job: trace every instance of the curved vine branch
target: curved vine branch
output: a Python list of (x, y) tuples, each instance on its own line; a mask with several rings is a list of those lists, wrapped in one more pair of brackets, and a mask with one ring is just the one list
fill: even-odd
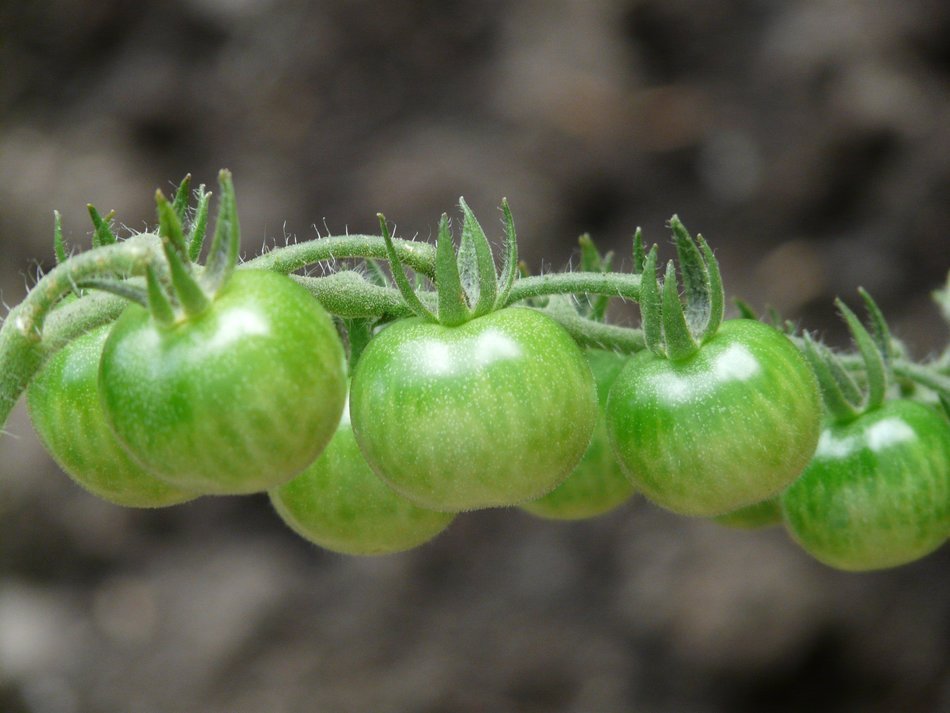
[[(316, 263), (350, 258), (388, 260), (385, 242), (380, 236), (368, 235), (346, 235), (342, 236), (329, 236), (273, 249), (242, 264), (243, 267), (276, 271), (286, 274)], [(435, 247), (426, 243), (400, 239), (393, 239), (394, 246), (404, 264), (427, 277), (434, 278), (435, 270)]]
[(54, 307), (82, 281), (106, 275), (127, 275), (141, 274), (147, 264), (154, 261), (159, 249), (156, 236), (143, 233), (124, 242), (93, 249), (75, 256), (62, 263), (42, 277), (21, 303), (12, 309), (0, 327), (0, 428), (4, 424), (15, 403), (50, 352), (44, 342), (44, 324)]

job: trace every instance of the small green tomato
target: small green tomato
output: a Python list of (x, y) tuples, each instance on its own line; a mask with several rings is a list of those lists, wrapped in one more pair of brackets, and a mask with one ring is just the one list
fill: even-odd
[(816, 378), (801, 353), (784, 334), (760, 322), (744, 319), (723, 322), (716, 333), (689, 357), (675, 362), (646, 350), (635, 355), (612, 386), (607, 407), (607, 423), (611, 441), (620, 461), (638, 489), (658, 505), (680, 514), (710, 517), (727, 513), (777, 495), (802, 472), (815, 450), (821, 425), (822, 408)]
[(291, 479), (314, 461), (335, 431), (344, 404), (346, 384), (344, 351), (331, 318), (306, 289), (281, 274), (254, 270), (236, 270), (205, 311), (168, 326), (159, 323), (140, 305), (130, 305), (117, 321), (105, 344), (99, 372), (99, 389), (109, 424), (137, 461), (164, 480), (179, 487), (210, 494), (241, 494), (267, 490)]
[(277, 512), (286, 524), (304, 538), (324, 548), (340, 553), (356, 555), (381, 555), (408, 550), (430, 540), (445, 529), (454, 518), (453, 514), (423, 509), (411, 503), (384, 484), (366, 462), (353, 434), (347, 408), (331, 442), (313, 464), (287, 484), (270, 491), (270, 498)]
[(780, 498), (788, 532), (811, 556), (832, 567), (853, 571), (881, 569), (912, 562), (939, 548), (950, 535), (950, 424), (934, 410), (916, 402), (900, 400), (887, 402), (847, 423), (827, 426), (822, 433), (817, 452), (804, 473)]
[(364, 455), (376, 473), (395, 490), (421, 507), (449, 512), (520, 504), (548, 493), (568, 476), (587, 449), (596, 420), (597, 406), (593, 377), (582, 352), (569, 334), (551, 318), (531, 309), (512, 307), (451, 327), (412, 317), (390, 325), (372, 339), (361, 356), (353, 374), (350, 406), (354, 433)]
[(612, 510), (629, 500), (634, 493), (634, 486), (624, 473), (610, 445), (603, 412), (610, 388), (628, 360), (628, 356), (605, 350), (591, 349), (585, 353), (596, 383), (600, 410), (590, 444), (581, 461), (564, 482), (544, 497), (521, 505), (522, 509), (536, 516), (553, 519), (570, 520), (592, 518)]
[(148, 508), (175, 505), (198, 497), (194, 493), (161, 481), (134, 462), (108, 425), (100, 402), (97, 385), (100, 356), (111, 326), (105, 325), (76, 339), (54, 354), (28, 388), (28, 404), (34, 426), (41, 440), (58, 465), (78, 484), (94, 495), (117, 505)]
[(716, 523), (733, 528), (751, 530), (782, 524), (782, 513), (778, 498), (771, 498), (713, 518)]

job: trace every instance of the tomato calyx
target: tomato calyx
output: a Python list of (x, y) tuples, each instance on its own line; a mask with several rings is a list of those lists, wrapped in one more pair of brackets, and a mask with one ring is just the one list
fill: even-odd
[(879, 408), (886, 400), (889, 383), (893, 378), (891, 369), (897, 349), (881, 310), (866, 290), (859, 288), (859, 292), (865, 304), (871, 331), (866, 328), (852, 310), (839, 297), (834, 303), (846, 323), (857, 348), (864, 377), (864, 387), (858, 384), (835, 354), (828, 348), (816, 340), (806, 331), (803, 335), (803, 351), (818, 379), (826, 407), (832, 420), (838, 424), (850, 423), (865, 414)]
[(639, 231), (635, 243), (634, 254), (635, 268), (641, 272), (640, 300), (644, 336), (647, 346), (655, 355), (675, 361), (681, 361), (695, 354), (703, 343), (714, 337), (724, 316), (724, 291), (718, 263), (711, 249), (700, 234), (694, 239), (675, 214), (669, 222), (675, 242), (682, 283), (685, 294), (681, 299), (674, 260), (668, 261), (662, 283), (657, 276), (658, 247), (655, 243), (644, 257)]
[(464, 198), (459, 198), (459, 205), (463, 215), (460, 242), (457, 252), (453, 243), (450, 224), (447, 214), (443, 213), (439, 225), (435, 259), (436, 307), (435, 311), (425, 304), (410, 283), (401, 258), (394, 245), (392, 235), (384, 215), (377, 214), (395, 282), (406, 304), (417, 317), (446, 326), (457, 326), (506, 306), (518, 272), (517, 241), (513, 218), (506, 199), (502, 200), (501, 209), (504, 217), (506, 240), (505, 260), (501, 272), (497, 270), (488, 238)]
[[(146, 307), (158, 324), (168, 327), (204, 313), (227, 282), (236, 265), (240, 242), (240, 228), (232, 179), (229, 171), (221, 170), (218, 177), (221, 195), (214, 234), (207, 262), (202, 268), (196, 263), (205, 242), (211, 194), (201, 184), (196, 192), (197, 203), (192, 220), (188, 220), (191, 179), (189, 174), (184, 177), (170, 202), (159, 189), (155, 195), (163, 261), (157, 260), (145, 264), (145, 286), (130, 281), (96, 277), (76, 284), (81, 288), (92, 288), (108, 292)], [(89, 213), (95, 229), (93, 243), (95, 247), (113, 244), (118, 241), (110, 223), (114, 211), (102, 218), (93, 206), (89, 205)], [(54, 229), (54, 247), (58, 259), (66, 254), (59, 218), (57, 214)]]

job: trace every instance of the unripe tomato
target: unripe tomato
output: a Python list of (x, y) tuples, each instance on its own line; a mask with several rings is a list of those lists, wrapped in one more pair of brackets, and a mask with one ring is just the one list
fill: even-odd
[(644, 350), (633, 357), (612, 387), (607, 406), (608, 431), (617, 456), (638, 490), (660, 506), (684, 515), (716, 516), (775, 496), (801, 473), (814, 452), (820, 430), (822, 409), (816, 378), (802, 355), (785, 335), (758, 321), (742, 319), (723, 322), (716, 334), (693, 355), (681, 361), (671, 361)]
[(771, 498), (761, 502), (746, 506), (737, 510), (714, 517), (714, 521), (722, 525), (733, 528), (751, 530), (782, 524), (782, 513), (778, 498)]
[(304, 288), (278, 273), (238, 269), (204, 312), (166, 328), (137, 305), (132, 305), (119, 317), (104, 347), (98, 384), (109, 423), (136, 460), (169, 483), (201, 493), (238, 494), (266, 490), (288, 481), (315, 460), (335, 432), (344, 403), (346, 386), (344, 350), (327, 311)]
[(789, 534), (811, 555), (828, 565), (845, 570), (868, 570), (892, 567), (916, 560), (940, 547), (950, 535), (950, 423), (930, 408), (914, 401), (892, 400), (848, 423), (827, 426), (822, 433), (817, 452), (804, 473), (780, 498)]
[(270, 498), (277, 512), (287, 525), (304, 538), (324, 548), (345, 554), (368, 555), (388, 554), (413, 548), (431, 539), (444, 530), (454, 518), (454, 514), (423, 509), (416, 506), (385, 485), (367, 464), (353, 434), (348, 410), (346, 407), (336, 433), (330, 443), (313, 464), (288, 483), (270, 491)]
[(99, 361), (110, 327), (106, 325), (79, 337), (54, 354), (30, 385), (27, 396), (32, 421), (41, 440), (58, 465), (78, 484), (91, 493), (114, 504), (131, 507), (159, 507), (177, 504), (195, 498), (195, 494), (161, 481), (134, 462), (108, 426), (100, 401), (97, 385)]
[(584, 351), (596, 383), (599, 406), (597, 421), (590, 443), (581, 461), (564, 482), (544, 497), (521, 505), (524, 510), (539, 517), (568, 520), (590, 518), (606, 513), (630, 499), (634, 492), (634, 486), (624, 473), (610, 445), (603, 410), (606, 404), (610, 388), (630, 357), (612, 351), (593, 349)]
[(529, 308), (507, 308), (451, 328), (413, 317), (391, 324), (372, 339), (361, 356), (353, 375), (350, 405), (354, 433), (364, 455), (376, 473), (395, 490), (421, 507), (449, 512), (518, 504), (545, 495), (566, 478), (588, 447), (598, 408), (592, 375), (581, 350), (567, 332), (549, 317)]

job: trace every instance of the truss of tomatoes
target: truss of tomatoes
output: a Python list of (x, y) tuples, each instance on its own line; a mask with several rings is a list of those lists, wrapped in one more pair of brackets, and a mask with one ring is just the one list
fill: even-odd
[[(684, 312), (671, 267), (662, 285), (656, 275), (656, 249), (638, 265), (644, 277), (644, 328), (647, 348), (632, 356), (582, 348), (560, 323), (539, 309), (506, 303), (514, 275), (488, 273), (483, 260), (477, 289), (462, 285), (464, 251), (450, 253), (440, 231), (438, 311), (431, 311), (411, 289), (383, 225), (396, 282), (415, 315), (376, 327), (351, 369), (332, 317), (305, 288), (279, 273), (234, 268), (234, 236), (219, 236), (222, 266), (202, 272), (180, 259), (181, 229), (159, 204), (173, 285), (162, 284), (150, 273), (147, 295), (112, 324), (73, 341), (58, 352), (32, 382), (27, 396), (35, 428), (56, 461), (79, 485), (114, 504), (158, 508), (209, 495), (268, 492), (278, 515), (298, 534), (327, 549), (350, 554), (384, 554), (416, 547), (444, 531), (459, 512), (512, 505), (547, 519), (582, 519), (611, 511), (638, 493), (672, 512), (746, 526), (785, 520), (794, 539), (821, 561), (847, 570), (874, 569), (904, 564), (935, 550), (950, 536), (950, 424), (935, 409), (901, 400), (884, 402), (847, 424), (828, 422), (813, 368), (785, 333), (752, 319), (722, 321), (721, 283), (710, 251), (677, 232), (679, 255), (691, 272)], [(468, 212), (463, 230), (480, 239)]]

